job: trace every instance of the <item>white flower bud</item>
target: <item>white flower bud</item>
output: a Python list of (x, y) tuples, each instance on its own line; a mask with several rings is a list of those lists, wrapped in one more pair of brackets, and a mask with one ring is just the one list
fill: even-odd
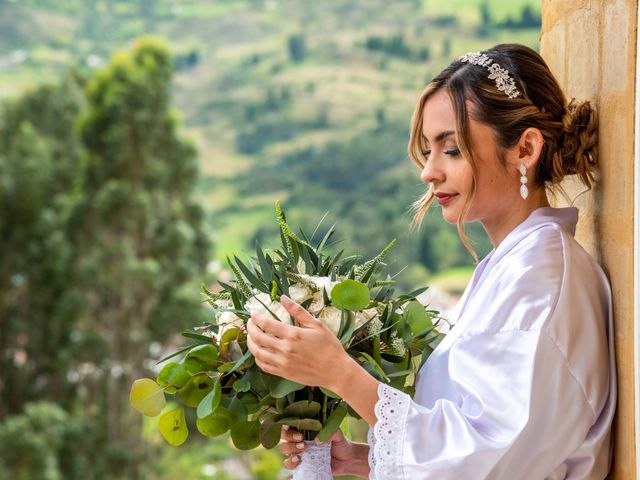
[(248, 300), (245, 305), (245, 309), (250, 313), (259, 313), (270, 318), (273, 318), (271, 314), (264, 305), (266, 305), (270, 311), (274, 313), (283, 323), (292, 324), (291, 317), (284, 307), (278, 302), (272, 301), (269, 294), (262, 292)]
[(219, 334), (221, 335), (227, 330), (231, 328), (238, 328), (242, 329), (244, 326), (244, 321), (233, 312), (227, 311), (223, 311), (220, 315), (217, 321), (219, 328)]
[(313, 297), (313, 292), (309, 286), (300, 283), (296, 283), (289, 287), (289, 296), (295, 303), (301, 304), (305, 301)]
[(375, 308), (370, 308), (357, 312), (356, 313), (355, 320), (355, 324), (356, 328), (358, 328), (378, 314), (377, 309)]
[(321, 321), (336, 335), (338, 334), (340, 327), (342, 313), (339, 309), (335, 307), (330, 306), (324, 308), (320, 313), (317, 318)]

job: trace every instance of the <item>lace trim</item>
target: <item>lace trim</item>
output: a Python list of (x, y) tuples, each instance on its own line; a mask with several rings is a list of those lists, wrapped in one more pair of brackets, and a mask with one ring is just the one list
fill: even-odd
[(368, 461), (370, 469), (370, 473), (369, 480), (376, 480), (375, 473), (376, 460), (374, 452), (375, 447), (376, 443), (376, 440), (373, 426), (368, 429), (367, 437), (369, 448), (368, 457)]
[(375, 406), (376, 423), (369, 433), (370, 439), (369, 464), (371, 470), (369, 480), (403, 479), (402, 460), (402, 451), (406, 429), (406, 419), (411, 400), (408, 395), (381, 382), (378, 387), (378, 400)]

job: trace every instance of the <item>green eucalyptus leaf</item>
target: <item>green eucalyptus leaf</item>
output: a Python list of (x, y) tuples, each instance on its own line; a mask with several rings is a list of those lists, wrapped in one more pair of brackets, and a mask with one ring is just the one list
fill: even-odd
[(226, 408), (222, 407), (218, 407), (214, 413), (204, 418), (196, 420), (196, 425), (199, 431), (204, 435), (208, 437), (217, 437), (227, 432), (232, 427), (232, 416)]
[(188, 436), (188, 431), (185, 420), (184, 409), (180, 408), (165, 413), (159, 418), (158, 427), (162, 435), (168, 443), (174, 446), (182, 445)]
[(280, 440), (281, 434), (281, 428), (283, 427), (272, 419), (263, 422), (260, 426), (260, 442), (264, 448), (269, 449), (273, 448), (278, 445)]
[(220, 403), (221, 397), (222, 396), (220, 379), (217, 378), (214, 383), (213, 387), (209, 393), (201, 400), (197, 407), (197, 417), (200, 419), (204, 418), (208, 416), (216, 410)]
[(253, 393), (249, 392), (243, 392), (238, 395), (239, 400), (244, 406), (248, 414), (252, 414), (257, 412), (260, 408), (260, 403), (257, 397)]
[(307, 418), (314, 417), (320, 412), (321, 406), (320, 402), (306, 400), (302, 400), (290, 404), (284, 409), (283, 414), (288, 417), (294, 417)]
[(251, 387), (258, 395), (262, 396), (266, 395), (269, 391), (269, 385), (270, 377), (258, 369), (257, 365), (251, 369), (252, 375), (250, 379), (250, 383)]
[(245, 405), (238, 396), (233, 396), (230, 401), (228, 408), (232, 415), (234, 422), (246, 421), (249, 413)]
[(322, 429), (322, 425), (320, 421), (315, 419), (307, 418), (302, 419), (295, 417), (289, 417), (281, 419), (276, 422), (283, 425), (289, 425), (294, 427), (299, 430), (319, 431)]
[(158, 375), (156, 381), (160, 386), (165, 387), (165, 392), (169, 394), (174, 394), (179, 389), (183, 387), (190, 380), (191, 376), (187, 371), (182, 364), (176, 362), (172, 362), (165, 365)]
[(337, 399), (340, 398), (337, 394), (323, 387), (319, 387), (322, 392), (323, 393), (327, 396), (331, 398)]
[(366, 308), (370, 301), (370, 292), (367, 285), (352, 279), (346, 279), (334, 286), (331, 293), (332, 299), (332, 304), (336, 307), (345, 310), (357, 311)]
[(190, 407), (196, 408), (207, 394), (212, 390), (214, 383), (212, 379), (205, 373), (193, 376), (189, 382), (178, 392), (178, 396), (183, 403)]
[(183, 361), (183, 364), (186, 370), (193, 375), (205, 371), (212, 370), (218, 359), (218, 350), (216, 346), (212, 345), (200, 345), (195, 347), (188, 353)]
[(304, 385), (282, 378), (281, 377), (273, 376), (270, 380), (270, 393), (272, 397), (277, 398), (282, 398), (291, 392), (299, 390), (305, 387)]
[(403, 315), (405, 322), (411, 327), (411, 332), (415, 335), (433, 326), (429, 315), (424, 306), (417, 301), (410, 301), (404, 309)]
[(243, 421), (234, 423), (231, 429), (231, 438), (237, 449), (244, 450), (249, 450), (257, 447), (260, 443), (260, 423), (256, 420), (252, 421)]
[(323, 442), (328, 440), (333, 432), (339, 427), (341, 423), (348, 413), (347, 408), (341, 405), (336, 408), (329, 416), (323, 427), (320, 431), (318, 435), (318, 439)]
[(163, 388), (151, 379), (143, 378), (135, 381), (132, 386), (130, 393), (130, 403), (139, 412), (147, 416), (153, 417), (159, 415), (165, 406), (165, 400)]
[(254, 370), (248, 370), (245, 374), (234, 382), (232, 386), (233, 390), (237, 392), (248, 392), (251, 388), (251, 379), (254, 374)]

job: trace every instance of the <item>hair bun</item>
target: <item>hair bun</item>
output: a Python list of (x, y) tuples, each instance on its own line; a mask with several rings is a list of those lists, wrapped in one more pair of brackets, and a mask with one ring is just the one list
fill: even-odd
[(598, 169), (597, 132), (597, 117), (595, 112), (588, 101), (578, 102), (574, 99), (568, 104), (562, 121), (564, 133), (562, 137), (559, 152), (562, 162), (563, 175), (577, 174), (587, 186), (591, 187), (594, 177), (594, 172)]

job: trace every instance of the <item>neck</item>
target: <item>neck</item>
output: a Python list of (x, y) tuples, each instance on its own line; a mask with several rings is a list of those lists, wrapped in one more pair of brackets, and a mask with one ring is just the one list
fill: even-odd
[(544, 189), (535, 189), (525, 201), (519, 197), (515, 207), (506, 208), (504, 214), (490, 219), (481, 220), (482, 224), (489, 237), (494, 248), (498, 246), (510, 232), (526, 219), (535, 210), (542, 207), (549, 207), (550, 205), (547, 198)]

